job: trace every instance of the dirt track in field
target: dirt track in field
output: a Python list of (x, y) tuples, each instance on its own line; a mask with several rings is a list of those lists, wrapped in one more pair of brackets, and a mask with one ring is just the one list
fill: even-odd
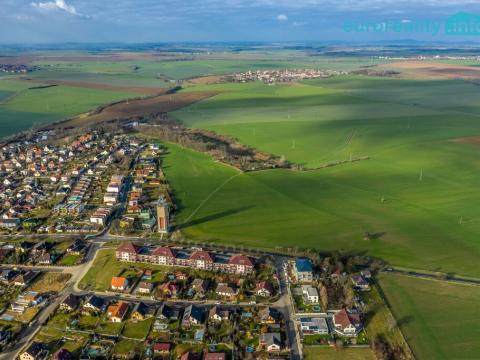
[(471, 80), (476, 79), (480, 79), (480, 67), (469, 66), (449, 64), (439, 63), (431, 61), (409, 61), (402, 61), (377, 65), (381, 68), (395, 69), (401, 71), (401, 77), (412, 78), (435, 79), (466, 79)]
[(474, 136), (470, 137), (466, 137), (453, 139), (452, 141), (465, 144), (475, 145), (480, 146), (480, 136)]
[(195, 84), (213, 84), (221, 82), (224, 77), (223, 75), (212, 75), (208, 76), (205, 76), (193, 78), (186, 80), (190, 83)]
[(165, 93), (168, 90), (165, 88), (143, 87), (134, 86), (114, 85), (99, 83), (95, 83), (80, 81), (58, 80), (52, 80), (30, 79), (23, 79), (21, 80), (36, 84), (59, 85), (92, 89), (103, 90), (107, 90), (123, 92), (128, 92), (148, 95), (161, 94)]
[(201, 100), (217, 95), (219, 92), (192, 92), (188, 93), (182, 93), (166, 94), (140, 99), (119, 102), (99, 108), (96, 112), (89, 115), (77, 117), (60, 123), (55, 126), (62, 127), (66, 128), (70, 127), (87, 125), (118, 120), (123, 120), (169, 112), (176, 110), (194, 103)]

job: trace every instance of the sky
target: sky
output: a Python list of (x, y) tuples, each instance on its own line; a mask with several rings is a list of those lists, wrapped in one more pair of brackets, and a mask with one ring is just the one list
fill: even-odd
[(444, 27), (448, 18), (460, 12), (480, 15), (480, 1), (475, 0), (260, 0), (34, 0), (0, 0), (0, 44), (27, 44), (76, 42), (85, 43), (104, 42), (136, 43), (153, 42), (216, 41), (346, 41), (358, 42), (399, 39), (411, 39), (431, 41), (451, 41), (455, 40), (480, 41), (480, 20), (478, 20), (478, 30), (465, 36), (445, 35)]

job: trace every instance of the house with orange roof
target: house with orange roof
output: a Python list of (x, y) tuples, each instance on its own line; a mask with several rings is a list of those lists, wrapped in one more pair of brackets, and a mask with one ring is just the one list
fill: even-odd
[(122, 322), (126, 315), (128, 311), (128, 304), (125, 302), (121, 301), (116, 304), (110, 305), (108, 308), (107, 313), (110, 321), (113, 322)]
[(125, 290), (128, 288), (128, 280), (124, 277), (112, 277), (111, 282), (111, 289), (114, 290), (124, 291)]

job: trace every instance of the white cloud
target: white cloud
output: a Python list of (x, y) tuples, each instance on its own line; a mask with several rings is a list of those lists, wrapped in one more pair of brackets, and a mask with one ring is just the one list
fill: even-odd
[(74, 6), (70, 5), (69, 5), (64, 1), (66, 0), (54, 0), (56, 1), (46, 2), (37, 2), (39, 3), (32, 2), (31, 5), (35, 8), (42, 10), (50, 11), (53, 10), (61, 10), (73, 15), (77, 15), (77, 12)]
[(276, 19), (279, 21), (287, 21), (288, 19), (288, 17), (284, 14), (279, 14)]

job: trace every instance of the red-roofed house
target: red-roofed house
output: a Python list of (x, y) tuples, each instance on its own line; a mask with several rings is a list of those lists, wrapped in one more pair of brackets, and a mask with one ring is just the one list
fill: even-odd
[(109, 320), (113, 322), (122, 322), (125, 316), (128, 311), (128, 304), (122, 301), (114, 305), (110, 305), (108, 308), (107, 313), (109, 317)]
[(342, 309), (333, 316), (333, 322), (336, 332), (342, 335), (347, 336), (355, 336), (361, 331), (362, 327), (361, 319), (359, 314), (352, 314), (347, 312), (346, 309)]
[(204, 358), (202, 359), (207, 360), (225, 360), (226, 358), (225, 353), (205, 353)]
[(123, 291), (127, 289), (128, 285), (128, 281), (126, 278), (122, 277), (112, 277), (111, 282), (111, 286), (112, 290), (118, 290)]
[(171, 349), (171, 344), (169, 343), (154, 343), (152, 347), (153, 349), (154, 354), (160, 355), (169, 353)]

